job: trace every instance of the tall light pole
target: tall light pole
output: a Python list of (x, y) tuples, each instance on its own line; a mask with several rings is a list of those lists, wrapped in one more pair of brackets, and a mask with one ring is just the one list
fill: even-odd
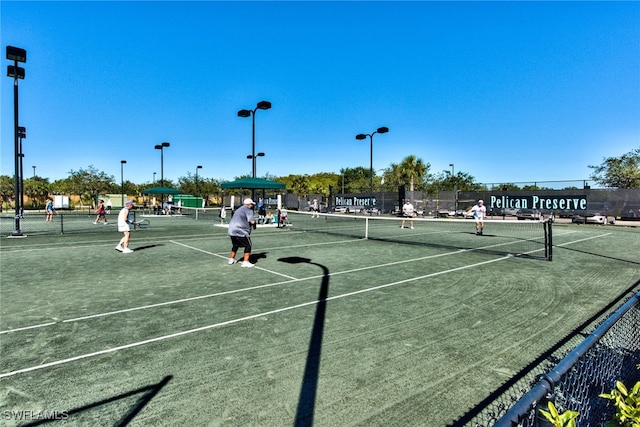
[(197, 166), (196, 167), (195, 179), (196, 193), (196, 197), (197, 197), (199, 192), (198, 183), (198, 170), (203, 168), (201, 167), (203, 166), (199, 165)]
[(358, 140), (364, 140), (368, 136), (370, 139), (370, 200), (369, 202), (371, 206), (369, 207), (373, 207), (372, 202), (373, 204), (373, 143), (373, 135), (377, 133), (386, 133), (390, 130), (386, 127), (379, 127), (377, 130), (370, 134), (359, 134), (354, 137)]
[(454, 167), (454, 163), (448, 164), (451, 168), (451, 177), (454, 184), (454, 217), (457, 216), (458, 207), (457, 194), (457, 183), (455, 179)]
[[(166, 148), (170, 146), (170, 142), (164, 142), (161, 144), (157, 145), (156, 144), (154, 148), (160, 150), (161, 152), (161, 186), (164, 187), (163, 168), (163, 154), (164, 148)], [(163, 208), (163, 198), (164, 194), (161, 194), (161, 204), (160, 206), (162, 210)]]
[(36, 174), (36, 166), (34, 165), (32, 166), (33, 170), (33, 176), (35, 182)]
[[(252, 178), (256, 178), (256, 164), (255, 141), (255, 114), (258, 109), (262, 110), (266, 110), (270, 109), (272, 105), (270, 101), (262, 101), (258, 102), (256, 108), (252, 110), (245, 109), (238, 111), (237, 116), (245, 118), (252, 116), (252, 152), (251, 156), (252, 162)], [(255, 189), (252, 190), (252, 199), (256, 198), (255, 197)], [(261, 154), (264, 155), (264, 153)]]
[(124, 187), (123, 172), (124, 164), (128, 163), (127, 162), (126, 160), (121, 160), (121, 203), (121, 207), (124, 207)]
[(18, 95), (18, 79), (25, 79), (25, 69), (18, 66), (18, 62), (26, 63), (26, 50), (11, 46), (6, 46), (6, 59), (14, 61), (14, 65), (8, 65), (7, 76), (14, 78), (14, 143), (15, 165), (15, 217), (14, 230), (12, 234), (13, 237), (24, 237), (21, 229), (20, 218), (22, 206), (19, 197), (20, 187), (19, 164), (19, 160), (21, 153), (19, 150), (19, 138)]
[(155, 186), (156, 178), (156, 172), (153, 172), (153, 178), (152, 185)]

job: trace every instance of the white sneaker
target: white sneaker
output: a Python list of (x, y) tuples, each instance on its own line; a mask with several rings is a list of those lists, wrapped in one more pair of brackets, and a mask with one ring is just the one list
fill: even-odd
[(412, 227), (411, 225), (410, 229), (414, 229), (413, 225)]
[(233, 258), (229, 258), (228, 263), (228, 265), (232, 265), (238, 262), (237, 261), (237, 260)]
[(247, 268), (251, 268), (255, 265), (247, 261), (243, 261), (241, 265), (241, 267)]
[(97, 222), (93, 222), (94, 225), (98, 223)]
[(135, 252), (131, 249), (127, 248), (123, 248), (122, 251), (124, 253), (130, 253)]
[(120, 251), (118, 252), (122, 252), (123, 251), (123, 247), (121, 245), (117, 245), (115, 248), (115, 250)]

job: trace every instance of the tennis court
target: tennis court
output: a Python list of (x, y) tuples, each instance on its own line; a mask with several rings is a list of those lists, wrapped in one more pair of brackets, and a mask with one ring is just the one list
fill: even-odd
[(252, 232), (254, 269), (226, 264), (231, 244), (217, 218), (183, 216), (151, 218), (149, 228), (132, 232), (131, 255), (113, 250), (120, 237), (114, 225), (86, 225), (87, 217), (69, 218), (67, 230), (83, 230), (54, 235), (36, 231), (25, 239), (2, 238), (0, 252), (1, 267), (0, 372), (2, 422), (8, 425), (38, 425), (59, 417), (66, 425), (349, 426), (439, 426), (452, 424), (540, 355), (604, 307), (640, 286), (640, 229), (633, 227), (560, 224), (553, 225), (553, 261), (545, 261), (545, 235), (540, 222), (487, 220), (484, 236), (475, 236), (473, 221), (415, 220), (414, 229), (400, 228), (399, 218), (366, 221), (337, 214), (316, 219), (292, 213), (288, 227), (263, 226)]

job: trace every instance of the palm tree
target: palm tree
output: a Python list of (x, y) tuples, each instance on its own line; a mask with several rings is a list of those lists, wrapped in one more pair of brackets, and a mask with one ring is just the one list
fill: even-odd
[(426, 164), (419, 158), (414, 155), (410, 155), (405, 158), (402, 161), (395, 169), (395, 174), (397, 177), (399, 182), (408, 182), (410, 187), (409, 191), (414, 191), (415, 183), (417, 181), (422, 181), (427, 172), (430, 167), (428, 163)]

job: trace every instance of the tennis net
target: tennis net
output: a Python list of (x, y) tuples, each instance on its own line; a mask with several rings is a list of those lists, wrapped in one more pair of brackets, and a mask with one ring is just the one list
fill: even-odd
[(413, 218), (412, 222), (410, 218), (341, 214), (321, 214), (319, 218), (307, 212), (289, 211), (287, 227), (292, 230), (402, 244), (425, 246), (448, 250), (464, 250), (503, 255), (508, 255), (552, 260), (552, 223), (548, 221), (514, 220), (486, 220), (482, 236), (476, 235), (475, 221), (466, 219)]

